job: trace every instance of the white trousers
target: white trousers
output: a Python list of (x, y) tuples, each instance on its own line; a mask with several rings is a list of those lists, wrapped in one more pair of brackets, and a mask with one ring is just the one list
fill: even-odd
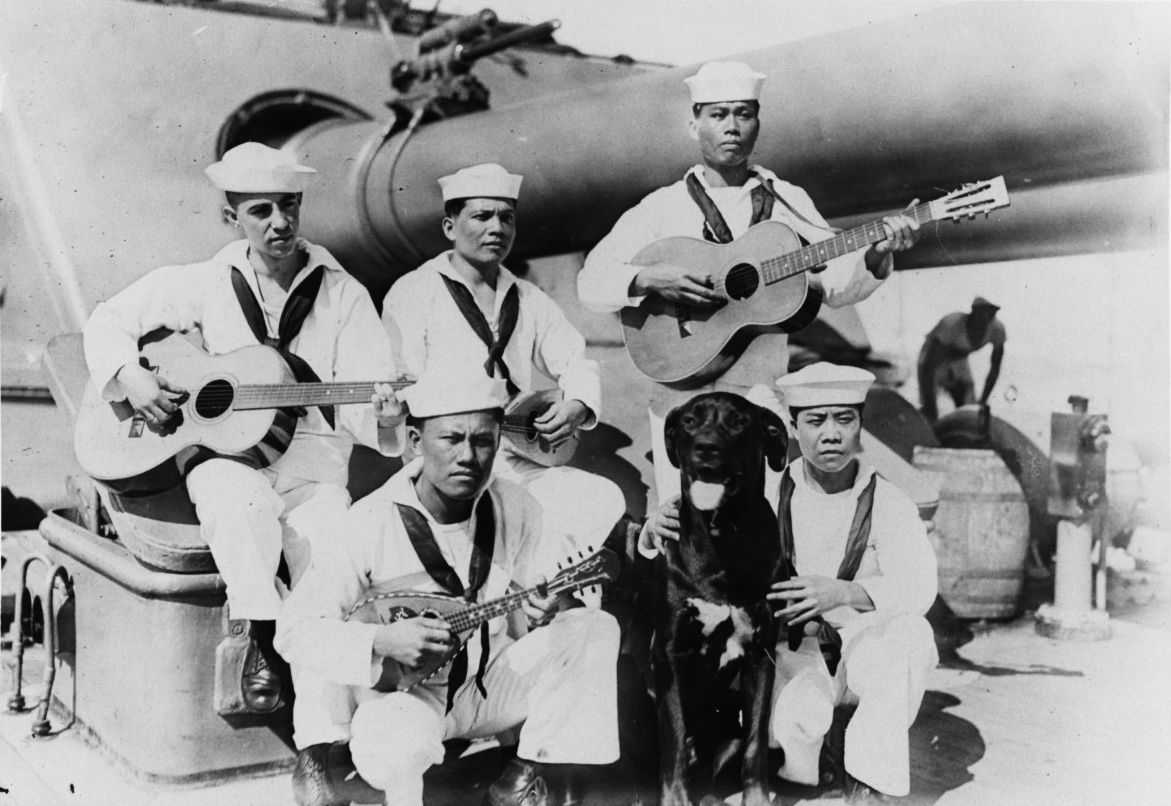
[(789, 651), (786, 643), (777, 645), (777, 672), (769, 730), (770, 746), (783, 748), (786, 760), (778, 774), (789, 780), (806, 785), (818, 784), (818, 764), (822, 741), (831, 727), (835, 705), (857, 701), (857, 709), (846, 728), (844, 754), (845, 768), (852, 777), (889, 796), (906, 796), (910, 790), (908, 731), (918, 712), (924, 693), (927, 675), (938, 660), (931, 627), (922, 616), (867, 613), (842, 628), (843, 656), (836, 675), (831, 678), (814, 637), (806, 638), (796, 652)]
[(443, 760), (445, 739), (491, 737), (522, 722), (518, 757), (542, 763), (609, 764), (619, 759), (615, 678), (620, 629), (612, 616), (598, 610), (578, 609), (562, 612), (548, 625), (510, 643), (492, 659), (485, 670), (484, 684), (489, 696), (483, 698), (474, 684), (475, 668), (468, 668), (468, 678), (454, 699), (452, 710), (445, 715), (445, 689), (420, 685), (409, 692), (379, 693), (362, 691), (350, 727), (350, 749), (355, 766), (365, 780), (386, 793), (386, 803), (396, 806), (422, 806), (423, 774), (428, 767)]
[(195, 467), (186, 478), (187, 490), (200, 520), (201, 534), (210, 548), (220, 574), (226, 583), (229, 612), (233, 619), (275, 620), (282, 601), (275, 577), (283, 549), (294, 586), (308, 566), (314, 544), (335, 538), (331, 531), (351, 503), (344, 486), (289, 477), (269, 468), (258, 470), (228, 459), (210, 459)]
[[(555, 562), (565, 560), (570, 553), (585, 551), (587, 547), (600, 548), (617, 522), (625, 512), (625, 498), (620, 488), (613, 482), (599, 475), (568, 466), (545, 467), (502, 447), (494, 466), (495, 476), (514, 482), (527, 490), (541, 506), (543, 515), (542, 533), (544, 537), (541, 554), (537, 559), (537, 568), (551, 568)], [(568, 545), (547, 539), (551, 535), (568, 535)]]

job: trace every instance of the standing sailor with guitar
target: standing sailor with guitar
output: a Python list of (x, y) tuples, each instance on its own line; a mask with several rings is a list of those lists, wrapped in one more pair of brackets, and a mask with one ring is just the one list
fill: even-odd
[[(445, 739), (489, 737), (523, 723), (517, 755), (487, 792), (490, 806), (581, 803), (566, 790), (568, 765), (613, 763), (618, 757), (616, 675), (619, 629), (612, 616), (595, 608), (561, 609), (568, 601), (543, 588), (540, 555), (542, 515), (535, 499), (514, 483), (492, 476), (507, 392), (503, 381), (478, 372), (462, 377), (436, 371), (402, 393), (410, 412), (406, 434), (418, 457), (349, 511), (344, 529), (352, 538), (331, 562), (315, 562), (286, 602), (279, 623), (277, 645), (289, 662), (310, 666), (330, 683), (319, 694), (332, 702), (333, 724), (295, 723), (299, 745), (311, 734), (315, 745), (301, 750), (293, 785), (299, 804), (347, 803), (361, 794), (353, 776), (345, 773), (350, 761), (366, 782), (384, 791), (387, 805), (422, 806), (424, 771), (443, 760)], [(538, 587), (519, 600), (532, 628), (527, 634), (506, 630), (500, 617), (463, 630), (454, 611), (409, 613), (370, 622), (352, 615), (376, 599), (406, 592), (473, 605), (498, 600), (515, 585)]]
[[(481, 164), (439, 178), (444, 203), (443, 230), (453, 247), (398, 279), (385, 298), (383, 318), (406, 371), (417, 376), (439, 372), (451, 375), (485, 374), (504, 380), (511, 395), (532, 393), (539, 373), (557, 382), (561, 397), (531, 419), (532, 440), (559, 446), (576, 438), (576, 431), (593, 429), (600, 413), (601, 389), (597, 362), (585, 357), (585, 341), (553, 300), (533, 284), (512, 274), (503, 264), (515, 241), (517, 204), (522, 178), (495, 164)], [(513, 438), (501, 448), (495, 473), (524, 487), (541, 503), (546, 519), (545, 534), (569, 534), (580, 544), (601, 545), (626, 509), (623, 494), (612, 481), (565, 465), (550, 466), (530, 449), (528, 458), (514, 446), (522, 440)]]
[[(759, 96), (765, 76), (738, 62), (711, 62), (687, 80), (693, 106), (689, 132), (699, 145), (702, 163), (688, 170), (682, 180), (653, 192), (621, 217), (609, 234), (590, 253), (578, 278), (579, 299), (590, 308), (608, 313), (663, 302), (685, 307), (697, 319), (728, 301), (709, 273), (670, 264), (636, 259), (641, 249), (668, 236), (688, 236), (726, 244), (745, 233), (751, 225), (770, 220), (783, 222), (807, 243), (822, 240), (832, 233), (805, 191), (748, 161), (759, 133)], [(678, 473), (664, 460), (663, 419), (670, 409), (695, 394), (716, 389), (745, 395), (753, 386), (764, 384), (769, 400), (755, 400), (775, 408), (772, 383), (788, 371), (787, 336), (777, 327), (761, 331), (720, 374), (683, 392), (658, 384), (651, 400), (652, 443), (659, 502), (678, 494)], [(835, 258), (812, 279), (808, 305), (796, 316), (806, 322), (812, 319), (821, 301), (838, 308), (868, 297), (892, 271), (891, 253), (911, 248), (919, 237), (918, 226), (910, 217), (900, 215), (883, 218), (888, 237), (866, 249)], [(686, 317), (679, 317), (679, 328), (688, 329)]]
[[(275, 346), (300, 382), (394, 377), (391, 347), (366, 290), (323, 248), (298, 238), (301, 196), (315, 171), (294, 161), (288, 154), (254, 142), (233, 147), (205, 171), (215, 186), (226, 194), (225, 220), (245, 235), (205, 262), (159, 268), (96, 307), (84, 331), (85, 352), (93, 383), (108, 402), (126, 400), (141, 419), (140, 429), (163, 434), (177, 427), (188, 392), (139, 362), (140, 340), (160, 330), (199, 334), (207, 351), (216, 356), (259, 343)], [(273, 626), (282, 601), (275, 580), (283, 549), (294, 585), (309, 563), (313, 540), (348, 507), (347, 465), (353, 442), (361, 442), (392, 456), (399, 452), (397, 429), (403, 416), (389, 386), (378, 384), (369, 406), (320, 406), (297, 412), (299, 419), (271, 439), (290, 443), (281, 457), (265, 468), (252, 451), (224, 457), (202, 447), (185, 452), (179, 463), (205, 539), (226, 584), (230, 617), (251, 620), (253, 641), (245, 663), (242, 685), (245, 702), (255, 711), (273, 710), (280, 705), (280, 679), (270, 667)]]

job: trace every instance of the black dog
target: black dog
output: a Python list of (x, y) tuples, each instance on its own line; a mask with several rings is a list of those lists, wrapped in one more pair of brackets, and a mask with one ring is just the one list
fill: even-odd
[(791, 564), (781, 558), (777, 519), (764, 496), (765, 460), (777, 472), (786, 464), (787, 432), (778, 416), (734, 394), (715, 392), (699, 395), (669, 413), (664, 427), (668, 459), (681, 470), (680, 541), (668, 541), (656, 563), (657, 596), (655, 602), (653, 660), (660, 743), (661, 806), (686, 806), (698, 800), (709, 803), (717, 769), (724, 757), (716, 724), (721, 699), (739, 676), (739, 713), (728, 722), (741, 725), (743, 803), (748, 806), (769, 804), (767, 785), (767, 723), (775, 670), (773, 659), (779, 631), (764, 597), (772, 583), (792, 576)]

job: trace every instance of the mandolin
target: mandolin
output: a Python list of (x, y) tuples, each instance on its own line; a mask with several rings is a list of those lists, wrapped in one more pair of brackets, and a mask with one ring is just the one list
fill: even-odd
[(345, 616), (346, 621), (354, 620), (365, 623), (387, 624), (421, 615), (444, 620), (450, 626), (453, 638), (451, 648), (447, 652), (430, 655), (419, 666), (407, 667), (389, 658), (383, 658), (381, 676), (373, 688), (379, 691), (406, 691), (425, 681), (447, 666), (481, 624), (519, 609), (527, 597), (535, 593), (542, 597), (560, 593), (567, 593), (614, 580), (618, 576), (618, 558), (609, 549), (602, 549), (583, 560), (562, 570), (546, 583), (510, 593), (502, 597), (481, 603), (470, 603), (461, 597), (399, 589), (404, 580), (392, 580), (367, 590)]
[[(624, 308), (620, 317), (627, 351), (636, 367), (651, 380), (684, 388), (698, 385), (724, 373), (758, 333), (797, 330), (810, 322), (820, 304), (820, 291), (810, 285), (807, 273), (830, 260), (887, 239), (887, 232), (880, 219), (842, 232), (829, 239), (803, 247), (793, 230), (778, 221), (765, 221), (752, 226), (746, 233), (729, 244), (716, 244), (689, 237), (666, 238), (646, 246), (630, 262), (638, 266), (666, 263), (703, 272), (714, 278), (714, 288), (728, 300), (717, 308), (697, 308), (649, 295), (639, 306)], [(932, 221), (961, 219), (1010, 205), (1003, 176), (967, 185), (945, 196), (903, 212), (921, 225)]]

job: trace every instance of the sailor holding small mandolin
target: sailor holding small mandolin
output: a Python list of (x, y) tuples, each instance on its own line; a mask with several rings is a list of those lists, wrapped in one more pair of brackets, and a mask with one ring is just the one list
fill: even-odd
[[(346, 620), (353, 606), (372, 593), (403, 590), (443, 593), (479, 603), (501, 597), (511, 585), (534, 586), (548, 573), (537, 561), (543, 519), (536, 501), (518, 485), (491, 476), (507, 394), (504, 382), (481, 373), (458, 377), (432, 372), (401, 394), (409, 409), (407, 435), (418, 457), (349, 511), (343, 530), (351, 538), (332, 560), (319, 556), (287, 601), (278, 626), (277, 647), (292, 664), (309, 666), (328, 682), (318, 691), (298, 689), (298, 699), (315, 696), (332, 702), (333, 723), (312, 722), (295, 713), (296, 741), (302, 749), (294, 784), (298, 792), (339, 780), (334, 759), (345, 758), (344, 741), (360, 776), (385, 793), (387, 804), (417, 806), (422, 803), (424, 771), (443, 760), (445, 739), (492, 736), (522, 723), (518, 753), (489, 792), (489, 803), (499, 806), (544, 801), (527, 799), (548, 785), (551, 804), (578, 803), (568, 791), (570, 765), (612, 763), (618, 759), (616, 677), (619, 627), (611, 615), (594, 608), (569, 608), (570, 600), (533, 594), (524, 605), (532, 631), (521, 635), (497, 619), (476, 630), (450, 664), (406, 691), (376, 691), (385, 658), (411, 670), (450, 650), (453, 630), (445, 620), (423, 615), (381, 624)], [(326, 797), (349, 802), (345, 790)]]
[[(327, 250), (298, 237), (301, 196), (316, 172), (281, 151), (251, 141), (232, 148), (205, 172), (226, 198), (223, 217), (244, 235), (204, 262), (158, 268), (96, 307), (84, 330), (84, 347), (92, 381), (106, 401), (126, 400), (152, 430), (165, 429), (189, 392), (139, 363), (139, 340), (158, 329), (199, 334), (208, 353), (220, 355), (260, 343), (277, 347), (299, 382), (394, 378), (391, 348), (366, 289), (348, 275)], [(348, 506), (347, 464), (353, 444), (358, 441), (391, 456), (399, 453), (400, 408), (389, 385), (377, 384), (369, 406), (310, 407), (282, 433), (284, 454), (268, 467), (259, 466), (252, 455), (221, 456), (199, 447), (180, 457), (180, 466), (205, 539), (226, 584), (230, 617), (250, 620), (254, 642), (246, 660), (242, 683), (245, 702), (256, 711), (274, 710), (280, 703), (281, 682), (271, 667), (273, 625), (282, 601), (275, 579), (283, 551), (294, 585), (308, 563), (313, 545)]]
[[(595, 428), (601, 412), (601, 386), (597, 362), (586, 357), (584, 340), (555, 302), (536, 285), (511, 273), (503, 264), (511, 250), (518, 227), (518, 201), (523, 178), (496, 164), (479, 164), (438, 179), (444, 203), (442, 229), (453, 247), (397, 279), (384, 300), (383, 319), (404, 368), (414, 376), (441, 371), (454, 376), (480, 374), (504, 379), (511, 395), (526, 395), (536, 389), (542, 376), (557, 382), (561, 399), (538, 412), (531, 423), (535, 436), (554, 444), (576, 437), (576, 431)], [(574, 536), (578, 548), (601, 545), (625, 510), (625, 501), (618, 486), (604, 477), (568, 466), (547, 466), (540, 458), (521, 454), (514, 439), (504, 444), (497, 460), (496, 473), (521, 485), (540, 502), (546, 517), (545, 533), (561, 532)]]
[[(818, 242), (833, 234), (805, 191), (748, 160), (760, 131), (759, 91), (766, 77), (740, 62), (711, 62), (686, 81), (691, 97), (690, 135), (699, 145), (702, 162), (688, 170), (682, 180), (653, 192), (624, 214), (588, 256), (577, 281), (581, 302), (597, 311), (612, 312), (639, 306), (653, 296), (696, 311), (698, 316), (723, 304), (727, 300), (714, 286), (712, 274), (663, 263), (640, 265), (632, 260), (646, 246), (670, 236), (688, 236), (725, 244), (743, 235), (751, 225), (771, 220), (786, 224), (805, 242)], [(678, 494), (678, 474), (665, 459), (662, 419), (671, 408), (697, 393), (717, 389), (746, 395), (757, 384), (769, 399), (754, 400), (776, 409), (772, 383), (788, 370), (787, 335), (772, 327), (754, 338), (735, 362), (716, 379), (681, 392), (658, 384), (651, 399), (650, 413), (656, 484), (660, 502)], [(824, 303), (838, 308), (868, 297), (892, 271), (891, 253), (911, 248), (920, 236), (916, 222), (906, 215), (883, 218), (888, 237), (867, 248), (830, 260), (824, 270), (810, 277)]]

